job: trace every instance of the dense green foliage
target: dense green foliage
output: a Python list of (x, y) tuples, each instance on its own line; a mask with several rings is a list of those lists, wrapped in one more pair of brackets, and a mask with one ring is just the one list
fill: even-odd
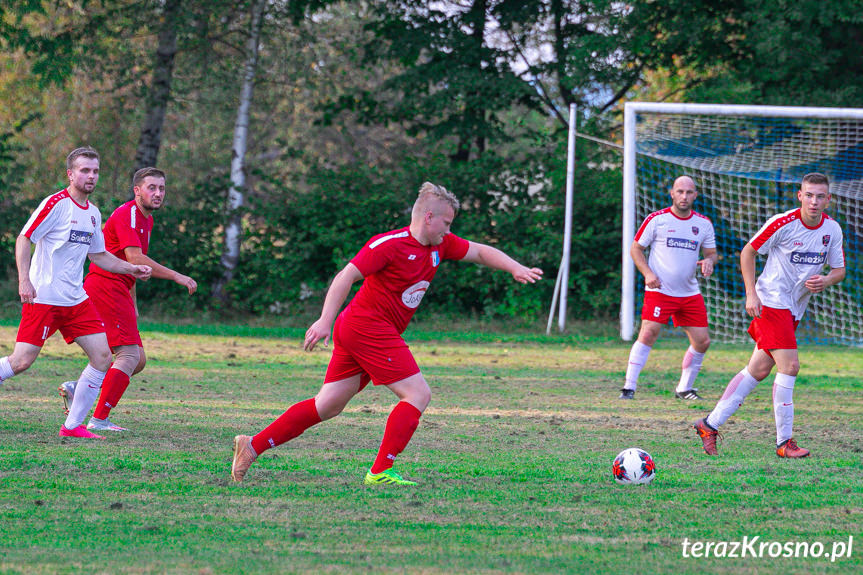
[[(413, 196), (423, 180), (437, 182), (456, 192), (464, 204), (453, 231), (470, 239), (495, 245), (527, 264), (543, 267), (547, 280), (538, 286), (519, 286), (502, 274), (458, 264), (444, 266), (426, 304), (435, 313), (497, 317), (533, 317), (547, 310), (561, 257), (567, 108), (579, 105), (579, 131), (618, 140), (620, 103), (627, 99), (661, 99), (808, 105), (857, 105), (862, 94), (858, 55), (863, 36), (857, 2), (731, 0), (716, 2), (664, 0), (626, 4), (604, 0), (480, 0), (433, 3), (410, 0), (273, 0), (268, 4), (252, 111), (240, 261), (223, 301), (210, 298), (211, 285), (219, 278), (233, 129), (248, 27), (247, 0), (156, 2), (149, 0), (89, 0), (73, 3), (14, 0), (0, 6), (0, 99), (0, 256), (0, 300), (13, 304), (17, 290), (12, 248), (18, 230), (40, 199), (63, 185), (62, 157), (74, 146), (90, 143), (102, 152), (102, 178), (93, 200), (106, 216), (129, 195), (128, 176), (145, 149), (168, 174), (168, 200), (157, 216), (151, 254), (156, 260), (198, 279), (199, 294), (187, 299), (179, 287), (159, 280), (140, 287), (144, 308), (189, 316), (203, 311), (293, 315), (318, 308), (329, 280), (371, 235), (406, 225)], [(589, 142), (578, 142), (569, 310), (574, 318), (606, 318), (615, 314), (618, 301), (620, 176), (618, 151)]]
[[(452, 169), (448, 157), (438, 157), (424, 163), (406, 163), (397, 171), (354, 166), (340, 169), (317, 167), (306, 178), (316, 192), (314, 202), (306, 194), (280, 188), (281, 182), (261, 179), (258, 188), (274, 192), (253, 197), (248, 213), (257, 215), (246, 225), (246, 252), (230, 291), (235, 301), (251, 313), (296, 313), (308, 306), (317, 308), (329, 280), (373, 234), (407, 225), (416, 184), (430, 170), (448, 174), (441, 182), (452, 189), (475, 189), (488, 166), (479, 161), (466, 164), (460, 172)], [(453, 224), (454, 233), (501, 247), (521, 262), (554, 271), (559, 261), (563, 182), (559, 180), (542, 193), (554, 194), (553, 201), (502, 181), (507, 196), (498, 198), (506, 206), (493, 209), (468, 200)], [(597, 250), (613, 250), (619, 243), (617, 195), (596, 192), (614, 188), (605, 179), (618, 177), (612, 172), (587, 172), (579, 184), (586, 200), (576, 207), (577, 230), (573, 238), (573, 289), (584, 309), (574, 310), (574, 316), (586, 318), (604, 314), (612, 304), (618, 278), (615, 270), (604, 271), (592, 265)], [(517, 286), (508, 275), (468, 264), (448, 262), (441, 268), (422, 312), (518, 317), (541, 315), (551, 299), (552, 279), (535, 286)], [(219, 214), (218, 194), (201, 194), (205, 200), (191, 211), (164, 210), (158, 214), (159, 242), (154, 242), (150, 255), (167, 265), (189, 271), (203, 283), (215, 276), (219, 240), (209, 225)], [(186, 298), (176, 298), (177, 287), (162, 281), (138, 286), (142, 297), (161, 302), (169, 299), (183, 306)], [(555, 180), (563, 174), (550, 174)]]

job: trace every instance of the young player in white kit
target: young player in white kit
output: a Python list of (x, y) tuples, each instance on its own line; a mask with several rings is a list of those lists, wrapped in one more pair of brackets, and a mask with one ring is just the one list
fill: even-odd
[[(96, 399), (110, 362), (111, 356), (101, 319), (83, 289), (83, 263), (88, 258), (103, 268), (120, 274), (130, 274), (139, 279), (148, 279), (152, 270), (147, 266), (128, 264), (105, 251), (100, 212), (88, 199), (95, 188), (99, 173), (99, 155), (91, 148), (78, 148), (70, 153), (66, 163), (69, 186), (42, 201), (23, 228), (16, 242), (16, 259), (19, 275), (19, 293), (22, 303), (22, 316), (13, 353), (0, 359), (0, 383), (28, 369), (39, 354), (45, 341), (56, 331), (60, 331), (67, 343), (76, 342), (88, 356), (89, 362), (78, 380), (78, 390), (58, 435), (65, 437), (101, 438), (86, 429), (81, 423)], [(31, 261), (31, 244), (35, 244), (35, 251)]]
[[(746, 397), (760, 381), (767, 377), (775, 364), (777, 369), (773, 387), (773, 401), (777, 443), (776, 453), (779, 457), (796, 458), (809, 456), (809, 450), (800, 448), (792, 437), (793, 415), (792, 393), (799, 366), (795, 329), (803, 316), (811, 296), (841, 281), (845, 276), (843, 233), (837, 222), (823, 213), (830, 201), (829, 180), (824, 174), (812, 173), (805, 175), (797, 195), (802, 207), (771, 217), (741, 251), (741, 269), (746, 291), (746, 311), (753, 319), (747, 333), (757, 342), (748, 365), (730, 381), (722, 397), (708, 417), (695, 423), (694, 427), (702, 440), (704, 451), (710, 455), (719, 455), (716, 448), (717, 430), (742, 404)], [(755, 282), (756, 254), (767, 255), (767, 260), (760, 276)], [(822, 274), (825, 264), (831, 268), (827, 275)]]
[[(682, 327), (687, 333), (690, 343), (683, 360), (681, 377), (674, 395), (681, 399), (700, 399), (693, 386), (710, 343), (706, 309), (694, 274), (699, 266), (705, 279), (710, 276), (718, 259), (712, 221), (691, 209), (698, 192), (694, 182), (689, 176), (681, 176), (674, 181), (671, 191), (672, 205), (649, 215), (638, 230), (630, 250), (631, 257), (645, 279), (645, 291), (640, 332), (630, 352), (624, 387), (621, 391), (620, 399), (633, 399), (639, 375), (662, 328), (672, 318), (675, 326)], [(650, 248), (649, 260), (644, 256), (646, 248)], [(704, 258), (699, 260), (699, 253), (703, 253)]]

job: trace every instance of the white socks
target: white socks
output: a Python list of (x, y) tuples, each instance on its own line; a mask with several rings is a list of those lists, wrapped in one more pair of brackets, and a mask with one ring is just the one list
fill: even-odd
[(745, 398), (755, 387), (759, 382), (749, 373), (747, 368), (745, 368), (733, 377), (727, 386), (720, 400), (706, 420), (709, 425), (715, 429), (724, 424), (727, 420), (743, 403)]
[(88, 364), (82, 372), (77, 383), (72, 404), (69, 409), (69, 413), (64, 424), (67, 430), (72, 430), (82, 424), (84, 419), (90, 410), (99, 395), (101, 386), (106, 373), (97, 370)]
[(777, 439), (777, 446), (792, 437), (792, 431), (794, 415), (792, 396), (793, 388), (796, 377), (787, 374), (777, 373), (774, 380), (773, 391), (773, 400)]
[[(724, 424), (731, 415), (742, 405), (745, 398), (759, 382), (749, 374), (748, 369), (744, 368), (729, 383), (722, 397), (706, 420), (709, 425), (715, 429)], [(773, 401), (777, 440), (778, 445), (791, 438), (794, 418), (792, 394), (796, 377), (787, 374), (777, 373), (774, 380), (773, 391)]]
[[(626, 374), (624, 389), (635, 390), (637, 386), (638, 378), (648, 359), (652, 347), (637, 341), (633, 345), (630, 352)], [(682, 364), (682, 371), (680, 380), (676, 389), (677, 392), (684, 392), (692, 389), (695, 380), (701, 368), (705, 354), (698, 352), (690, 345), (685, 354)]]
[(646, 364), (649, 354), (652, 348), (638, 341), (633, 344), (630, 352), (626, 374), (624, 389), (635, 390), (640, 372)]
[(11, 378), (15, 375), (8, 360), (8, 356), (6, 357), (0, 358), (0, 383), (7, 379)]
[(690, 345), (685, 354), (682, 364), (682, 371), (680, 380), (676, 390), (678, 392), (683, 392), (691, 390), (695, 380), (701, 368), (705, 354), (698, 352)]

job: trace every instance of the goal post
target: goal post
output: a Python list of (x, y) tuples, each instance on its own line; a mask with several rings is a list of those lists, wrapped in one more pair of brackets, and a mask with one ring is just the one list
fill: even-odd
[(745, 314), (743, 286), (739, 271), (739, 253), (743, 246), (770, 216), (799, 206), (796, 196), (803, 175), (815, 171), (826, 173), (831, 181), (832, 201), (826, 212), (843, 227), (846, 280), (813, 297), (798, 331), (799, 342), (863, 345), (863, 323), (860, 262), (863, 243), (863, 109), (654, 103), (630, 102), (624, 106), (623, 210), (620, 333), (623, 340), (633, 339), (643, 283), (629, 254), (637, 225), (648, 214), (671, 204), (668, 192), (675, 177), (686, 174), (695, 180), (699, 193), (694, 209), (710, 218), (714, 224), (720, 261), (711, 279), (698, 278), (707, 305), (712, 340), (745, 343), (749, 319)]
[(570, 104), (569, 111), (566, 182), (564, 235), (561, 261), (554, 288), (553, 297), (549, 313), (546, 334), (550, 334), (556, 307), (558, 318), (558, 329), (562, 334), (565, 329), (567, 309), (571, 245), (571, 234), (573, 210), (574, 173), (575, 165), (575, 151), (577, 132), (577, 108), (575, 104)]

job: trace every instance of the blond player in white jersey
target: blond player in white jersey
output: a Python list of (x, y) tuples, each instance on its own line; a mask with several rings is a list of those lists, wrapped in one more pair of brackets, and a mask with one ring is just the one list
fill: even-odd
[[(674, 181), (671, 191), (672, 205), (649, 215), (638, 230), (630, 250), (631, 257), (645, 279), (645, 291), (639, 335), (630, 352), (624, 386), (621, 390), (620, 399), (634, 399), (638, 378), (663, 327), (671, 317), (675, 325), (686, 330), (690, 345), (683, 357), (681, 377), (674, 394), (677, 398), (689, 400), (700, 398), (693, 386), (710, 343), (706, 309), (695, 275), (699, 267), (705, 279), (710, 276), (718, 259), (712, 222), (706, 217), (691, 210), (698, 193), (694, 182), (689, 176), (680, 176)], [(649, 261), (644, 254), (649, 247), (650, 252)]]
[[(112, 358), (101, 319), (83, 289), (83, 265), (87, 258), (113, 273), (129, 274), (139, 279), (149, 279), (151, 272), (150, 266), (128, 264), (105, 251), (100, 212), (89, 200), (99, 177), (99, 155), (94, 149), (87, 147), (73, 150), (66, 160), (68, 187), (43, 200), (21, 231), (16, 242), (16, 259), (19, 277), (19, 293), (22, 303), (22, 317), (12, 355), (0, 358), (0, 383), (28, 369), (39, 354), (46, 339), (59, 329), (67, 343), (76, 342), (88, 356), (89, 362), (79, 377), (75, 396), (66, 419), (59, 432), (60, 437), (101, 438), (87, 430), (82, 423), (98, 395), (102, 382)], [(35, 251), (31, 259), (31, 247), (34, 243)]]
[[(769, 375), (774, 365), (778, 367), (773, 386), (773, 402), (776, 430), (777, 456), (785, 458), (799, 458), (809, 456), (809, 450), (799, 447), (792, 436), (794, 411), (792, 393), (799, 366), (795, 329), (803, 316), (811, 296), (843, 280), (845, 276), (843, 233), (837, 222), (823, 213), (831, 200), (828, 178), (819, 172), (805, 175), (797, 195), (802, 207), (771, 217), (741, 251), (741, 269), (746, 291), (746, 311), (753, 318), (748, 331), (756, 344), (748, 365), (730, 381), (722, 397), (708, 417), (693, 424), (702, 441), (704, 450), (708, 455), (719, 455), (716, 447), (717, 429), (735, 412), (758, 383)], [(756, 283), (756, 254), (767, 255), (767, 261)], [(822, 273), (826, 265), (831, 269), (826, 275)]]

